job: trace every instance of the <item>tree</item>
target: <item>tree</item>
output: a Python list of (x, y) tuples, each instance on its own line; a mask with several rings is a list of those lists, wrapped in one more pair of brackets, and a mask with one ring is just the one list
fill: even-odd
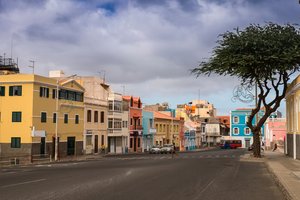
[[(210, 76), (213, 73), (219, 75), (226, 75), (238, 77), (241, 81), (241, 85), (248, 87), (252, 87), (257, 85), (258, 89), (257, 104), (252, 110), (247, 122), (247, 125), (251, 130), (253, 134), (253, 143), (254, 149), (252, 154), (256, 157), (261, 157), (260, 146), (260, 132), (261, 128), (270, 115), (279, 107), (281, 102), (285, 97), (289, 81), (292, 75), (299, 70), (300, 56), (300, 35), (299, 28), (295, 25), (288, 24), (284, 25), (280, 25), (273, 23), (268, 23), (262, 26), (257, 24), (251, 24), (243, 30), (235, 29), (232, 32), (228, 31), (220, 35), (220, 39), (217, 41), (217, 45), (213, 50), (212, 56), (206, 60), (201, 62), (198, 67), (193, 69), (192, 73), (199, 77), (201, 74)], [(252, 122), (254, 118), (262, 108), (264, 111), (263, 115), (254, 125)]]

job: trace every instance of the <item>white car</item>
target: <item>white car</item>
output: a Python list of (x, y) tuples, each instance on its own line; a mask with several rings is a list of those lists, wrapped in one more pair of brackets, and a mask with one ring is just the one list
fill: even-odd
[(154, 147), (150, 148), (149, 153), (152, 154), (157, 154), (161, 152), (161, 148), (158, 146), (152, 146)]
[(174, 150), (174, 146), (171, 144), (165, 144), (161, 149), (161, 153), (171, 153), (176, 152)]

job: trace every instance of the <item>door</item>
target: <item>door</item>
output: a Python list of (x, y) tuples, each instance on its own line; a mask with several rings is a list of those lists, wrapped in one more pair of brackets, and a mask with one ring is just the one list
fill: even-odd
[(75, 137), (67, 137), (67, 155), (74, 155), (75, 153)]
[(46, 144), (45, 141), (45, 137), (41, 137), (40, 150), (40, 154), (42, 157), (45, 153)]
[(136, 149), (137, 143), (137, 137), (134, 137), (134, 141), (133, 139), (134, 143), (133, 145), (134, 149), (134, 152), (136, 152), (137, 148)]
[(250, 139), (245, 139), (245, 148), (251, 147), (250, 146)]
[(115, 137), (110, 137), (110, 151), (111, 153), (115, 153)]
[(98, 153), (98, 135), (95, 135), (94, 142), (94, 152), (97, 153)]

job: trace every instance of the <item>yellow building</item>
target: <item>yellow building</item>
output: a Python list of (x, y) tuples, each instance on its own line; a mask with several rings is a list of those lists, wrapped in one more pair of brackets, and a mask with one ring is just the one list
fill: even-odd
[[(59, 143), (58, 148), (58, 157), (82, 154), (83, 144), (83, 117), (84, 111), (83, 98), (84, 89), (75, 80), (58, 80), (32, 74), (11, 74), (9, 75), (0, 75), (0, 157), (11, 157), (20, 156), (29, 157), (35, 155), (48, 155), (54, 157), (56, 132)], [(57, 98), (57, 88), (59, 91), (59, 98)]]
[(180, 126), (180, 119), (172, 117), (164, 112), (154, 111), (154, 120), (156, 131), (156, 133), (154, 137), (154, 141), (155, 145), (163, 146), (165, 144), (171, 144), (175, 143), (175, 146), (178, 147), (180, 146), (180, 142), (179, 138), (181, 129)]
[(286, 154), (291, 157), (295, 159), (300, 159), (300, 105), (300, 76), (299, 76), (294, 80), (293, 80), (291, 84), (289, 84), (286, 95), (286, 115), (287, 133), (285, 147), (286, 145)]

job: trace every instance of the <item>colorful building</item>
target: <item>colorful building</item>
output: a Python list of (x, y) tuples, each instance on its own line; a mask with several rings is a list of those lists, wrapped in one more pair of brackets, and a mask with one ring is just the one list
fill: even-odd
[(300, 159), (300, 125), (299, 121), (300, 117), (299, 118), (300, 108), (300, 76), (297, 77), (297, 78), (293, 80), (291, 84), (289, 84), (286, 95), (286, 122), (287, 126), (286, 145), (286, 154), (291, 157), (295, 159)]
[(162, 145), (169, 144), (174, 144), (177, 149), (180, 147), (181, 142), (180, 142), (181, 126), (182, 126), (181, 119), (179, 118), (172, 117), (170, 112), (162, 111), (164, 112), (154, 111), (154, 119), (156, 131), (156, 134), (154, 138), (155, 145), (164, 146)]
[(0, 82), (0, 156), (5, 157), (23, 156), (50, 155), (55, 158), (55, 141), (58, 140), (58, 157), (78, 155), (82, 154), (83, 150), (84, 105), (83, 101), (84, 97), (84, 88), (73, 79), (66, 79), (56, 80), (52, 78), (45, 77), (32, 74), (13, 74), (9, 75), (0, 75)]
[(156, 133), (156, 129), (154, 127), (154, 116), (153, 112), (144, 110), (142, 111), (143, 115), (143, 151), (149, 151), (149, 150), (154, 144), (154, 137)]
[[(246, 148), (250, 147), (253, 142), (253, 135), (250, 129), (246, 124), (249, 117), (251, 113), (251, 109), (249, 108), (241, 108), (230, 112), (231, 113), (230, 118), (230, 137), (233, 139), (238, 139), (242, 141), (242, 148)], [(264, 127), (263, 125), (261, 132), (261, 141), (264, 141)], [(261, 117), (263, 113), (262, 112), (264, 111), (260, 111), (258, 117)], [(252, 123), (255, 124), (256, 122), (255, 116)]]
[(129, 127), (130, 138), (129, 139), (129, 152), (142, 152), (142, 141), (143, 137), (142, 133), (143, 129), (142, 124), (142, 103), (139, 97), (127, 96), (123, 96), (123, 101), (127, 102), (129, 109), (129, 118), (130, 122)]
[(265, 146), (267, 149), (271, 149), (274, 148), (274, 144), (276, 143), (277, 144), (279, 148), (284, 149), (284, 144), (286, 137), (286, 119), (284, 118), (270, 118), (266, 121), (265, 126)]
[(108, 124), (108, 152), (111, 153), (126, 153), (128, 150), (129, 131), (128, 126), (129, 109), (128, 104), (127, 102), (123, 102), (123, 99), (121, 94), (110, 91), (108, 99), (109, 103)]

